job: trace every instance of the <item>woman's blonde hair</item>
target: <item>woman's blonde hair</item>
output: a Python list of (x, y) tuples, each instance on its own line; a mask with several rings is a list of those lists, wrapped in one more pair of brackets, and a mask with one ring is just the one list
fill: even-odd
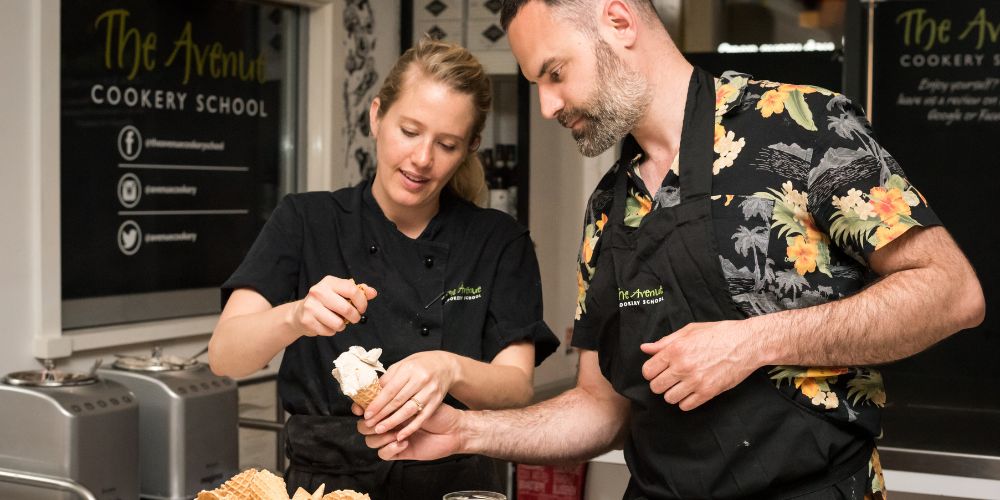
[[(466, 49), (462, 46), (425, 37), (401, 55), (390, 71), (377, 95), (380, 101), (378, 115), (380, 119), (395, 102), (403, 89), (407, 70), (413, 67), (426, 76), (472, 98), (475, 115), (469, 144), (480, 137), (492, 100), (491, 82), (480, 62)], [(466, 157), (447, 185), (456, 195), (477, 205), (485, 203), (486, 187), (484, 169), (475, 151), (467, 151)]]

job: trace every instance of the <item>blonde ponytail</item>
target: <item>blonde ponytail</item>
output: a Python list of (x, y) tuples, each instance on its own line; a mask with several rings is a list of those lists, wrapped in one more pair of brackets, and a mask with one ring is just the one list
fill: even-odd
[(487, 195), (488, 191), (485, 179), (485, 172), (478, 155), (476, 152), (470, 152), (454, 174), (449, 183), (448, 186), (455, 195), (478, 206), (485, 206), (487, 199)]

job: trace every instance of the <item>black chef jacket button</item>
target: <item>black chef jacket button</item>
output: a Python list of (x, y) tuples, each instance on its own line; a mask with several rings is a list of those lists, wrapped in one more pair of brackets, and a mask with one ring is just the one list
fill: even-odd
[(425, 326), (422, 326), (420, 330), (420, 335), (427, 337), (430, 333), (430, 331), (429, 327)]
[(425, 257), (424, 262), (425, 267), (429, 268), (433, 267), (434, 261), (433, 257), (429, 256)]
[(374, 254), (377, 253), (378, 249), (377, 246), (373, 245), (371, 245), (368, 250), (370, 254)]
[(363, 324), (367, 322), (367, 316), (363, 314), (360, 317), (359, 323)]

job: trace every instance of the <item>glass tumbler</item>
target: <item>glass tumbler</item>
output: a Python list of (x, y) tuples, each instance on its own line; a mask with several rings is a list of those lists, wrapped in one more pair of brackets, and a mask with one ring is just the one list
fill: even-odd
[(506, 495), (500, 493), (488, 491), (475, 491), (472, 490), (468, 491), (458, 491), (449, 493), (443, 496), (443, 500), (507, 500)]

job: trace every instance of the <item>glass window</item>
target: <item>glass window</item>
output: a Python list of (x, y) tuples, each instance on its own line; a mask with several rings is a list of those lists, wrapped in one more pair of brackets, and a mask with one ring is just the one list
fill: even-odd
[(298, 8), (234, 0), (154, 0), (65, 1), (61, 5), (61, 163), (60, 174), (63, 325), (66, 329), (214, 313), (220, 310), (218, 287), (238, 265), (282, 194), (294, 188), (298, 147), (299, 27), (304, 17)]

